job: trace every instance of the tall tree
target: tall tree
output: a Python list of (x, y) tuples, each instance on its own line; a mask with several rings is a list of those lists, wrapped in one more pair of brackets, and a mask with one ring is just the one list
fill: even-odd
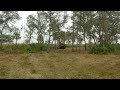
[(99, 45), (101, 46), (105, 46), (112, 43), (114, 41), (113, 38), (114, 37), (115, 37), (118, 32), (118, 27), (120, 19), (119, 20), (120, 16), (120, 13), (116, 11), (97, 11), (96, 14), (95, 23), (94, 24), (96, 31), (97, 36), (98, 34), (97, 39), (97, 43), (101, 44)]
[[(0, 16), (0, 35), (2, 35), (2, 36), (7, 34), (7, 35), (12, 33), (13, 31), (13, 30), (12, 27), (13, 29), (15, 22), (16, 24), (16, 21), (20, 19), (20, 17), (17, 11), (1, 11)], [(2, 40), (1, 43), (2, 45)]]
[(35, 31), (35, 27), (37, 27), (36, 24), (35, 20), (36, 20), (34, 15), (29, 15), (27, 18), (27, 24), (26, 22), (27, 27), (24, 27), (26, 34), (26, 38), (27, 36), (26, 42), (30, 44), (31, 40), (33, 37), (33, 35)]
[(43, 11), (37, 11), (37, 15), (29, 15), (27, 18), (27, 25), (29, 29), (30, 30), (26, 30), (29, 31), (30, 35), (29, 33), (29, 37), (30, 41), (33, 34), (34, 32), (37, 36), (37, 39), (36, 40), (38, 41), (38, 45), (40, 43), (44, 43), (44, 40), (45, 32), (47, 28), (47, 22), (45, 16), (45, 12)]
[(71, 18), (72, 22), (72, 35), (73, 33), (72, 40), (72, 51), (74, 51), (74, 47), (75, 37), (75, 11), (73, 11), (73, 14)]
[(20, 35), (20, 29), (18, 27), (14, 27), (14, 32), (13, 30), (14, 34), (13, 32), (13, 38), (15, 39), (16, 43), (17, 46), (17, 41), (21, 38)]
[(48, 46), (51, 46), (49, 44), (50, 44), (52, 40), (52, 43), (54, 39), (55, 41), (55, 48), (56, 46), (56, 42), (59, 43), (61, 39), (61, 35), (60, 37), (61, 34), (58, 34), (63, 30), (61, 29), (65, 27), (64, 26), (67, 21), (67, 12), (65, 11), (47, 11), (49, 12), (45, 12), (46, 17), (46, 21), (47, 20), (49, 24), (48, 34), (49, 40), (48, 38)]
[(40, 12), (39, 10), (37, 13), (37, 18), (38, 20), (37, 24), (38, 22), (37, 27), (37, 39), (38, 43), (41, 43), (39, 42), (44, 43), (44, 39), (45, 31), (47, 27), (47, 23), (45, 19), (45, 16), (43, 11)]

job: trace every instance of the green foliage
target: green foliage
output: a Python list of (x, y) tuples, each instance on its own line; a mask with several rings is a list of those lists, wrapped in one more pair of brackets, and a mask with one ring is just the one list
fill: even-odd
[(108, 51), (106, 47), (92, 47), (90, 53), (99, 54), (107, 54)]
[(16, 44), (10, 45), (1, 45), (0, 47), (0, 51), (6, 53), (33, 53), (42, 51), (46, 51), (47, 49), (47, 45), (45, 44), (38, 44), (35, 43), (31, 44), (22, 44), (14, 45)]
[(106, 54), (111, 53), (115, 51), (115, 46), (113, 45), (109, 45), (105, 46), (101, 47), (103, 46), (95, 46), (91, 48), (90, 53), (99, 54)]
[(14, 27), (14, 30), (13, 39), (17, 40), (16, 41), (16, 45), (18, 40), (18, 39), (22, 38), (20, 36), (20, 29), (16, 27)]
[(114, 52), (115, 52), (115, 45), (107, 45), (108, 52), (111, 52), (109, 53)]
[(4, 49), (2, 45), (0, 45), (0, 51), (4, 51)]
[(36, 44), (32, 43), (34, 44), (29, 44), (26, 48), (27, 51), (31, 53), (43, 51), (46, 51), (47, 50), (47, 46), (44, 44)]
[(0, 34), (0, 41), (1, 43), (12, 42), (13, 40), (13, 36), (9, 35), (2, 34), (1, 36)]

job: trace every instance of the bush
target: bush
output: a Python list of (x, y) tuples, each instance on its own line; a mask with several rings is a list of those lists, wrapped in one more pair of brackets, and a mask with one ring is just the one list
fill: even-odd
[(107, 54), (108, 53), (108, 49), (109, 48), (105, 47), (95, 46), (97, 47), (92, 47), (90, 51), (90, 53), (99, 54)]
[(47, 45), (43, 44), (38, 44), (34, 43), (32, 44), (22, 44), (14, 45), (16, 44), (10, 45), (1, 45), (0, 47), (0, 51), (4, 52), (5, 53), (33, 53), (42, 51), (46, 51), (47, 49)]
[(36, 52), (45, 51), (47, 50), (47, 46), (44, 44), (36, 44), (32, 43), (34, 44), (29, 44), (27, 47), (27, 51), (32, 53)]
[(4, 51), (4, 48), (1, 44), (0, 47), (0, 51)]
[(115, 46), (113, 45), (108, 45), (103, 47), (99, 46), (95, 46), (90, 49), (90, 53), (99, 54), (106, 54), (110, 53), (115, 52)]
[(109, 45), (105, 46), (107, 47), (109, 53), (116, 51), (115, 50), (115, 45)]

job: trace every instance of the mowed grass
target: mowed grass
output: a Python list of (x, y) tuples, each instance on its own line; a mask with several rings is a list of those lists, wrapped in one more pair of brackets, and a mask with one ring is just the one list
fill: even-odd
[(0, 79), (120, 79), (120, 55), (102, 55), (88, 54), (87, 52), (81, 51), (80, 53), (76, 52), (71, 52), (71, 50), (66, 49), (64, 50), (60, 50), (49, 52), (50, 53), (44, 52), (36, 53), (32, 53), (26, 54), (28, 53), (20, 54), (5, 54), (1, 53), (0, 56)]

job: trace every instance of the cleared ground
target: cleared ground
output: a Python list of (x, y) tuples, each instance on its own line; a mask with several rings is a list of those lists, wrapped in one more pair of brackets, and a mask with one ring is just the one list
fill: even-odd
[(79, 52), (81, 53), (75, 52), (70, 52), (72, 51), (65, 49), (67, 50), (58, 50), (55, 52), (49, 52), (51, 53), (43, 52), (39, 53), (21, 54), (5, 54), (1, 53), (0, 56), (0, 78), (3, 79), (120, 79), (120, 55), (101, 55), (89, 54), (83, 51)]

